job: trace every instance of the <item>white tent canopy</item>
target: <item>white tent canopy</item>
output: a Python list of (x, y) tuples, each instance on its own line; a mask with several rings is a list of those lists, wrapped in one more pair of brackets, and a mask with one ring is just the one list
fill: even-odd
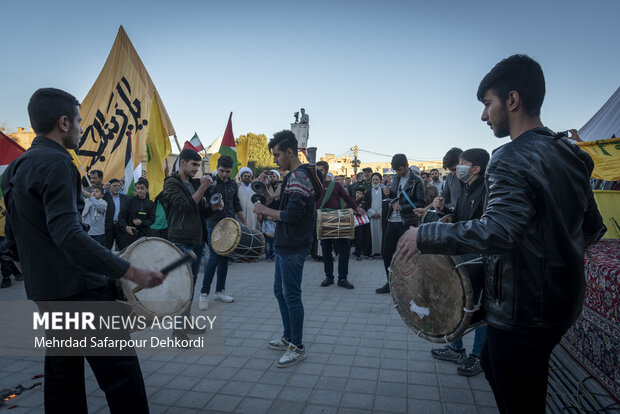
[(604, 140), (614, 137), (620, 137), (620, 86), (610, 98), (588, 122), (582, 127), (578, 131), (580, 138), (584, 141)]
[(219, 138), (218, 138), (210, 144), (210, 145), (206, 150), (206, 154), (213, 154), (218, 153), (221, 145), (222, 139), (221, 137)]

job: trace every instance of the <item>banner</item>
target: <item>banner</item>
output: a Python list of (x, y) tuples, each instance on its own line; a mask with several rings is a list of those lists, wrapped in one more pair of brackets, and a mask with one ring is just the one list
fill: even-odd
[(239, 169), (243, 168), (248, 166), (248, 155), (249, 139), (246, 139), (242, 142), (237, 144), (236, 146), (237, 158), (239, 165)]
[(592, 178), (611, 181), (616, 181), (620, 180), (620, 138), (612, 138), (606, 140), (579, 142), (577, 144), (580, 148), (588, 153), (594, 162), (595, 166), (592, 174)]
[(602, 237), (606, 239), (620, 239), (620, 191), (593, 190), (593, 194), (600, 213), (603, 219), (603, 223), (607, 227), (607, 231)]
[(149, 194), (152, 201), (163, 189), (163, 184), (165, 177), (163, 166), (163, 162), (171, 152), (171, 145), (164, 125), (156, 96), (154, 96), (149, 119), (149, 125), (147, 137), (147, 178), (149, 182)]
[(92, 169), (99, 169), (103, 171), (105, 181), (115, 178), (123, 178), (125, 169), (125, 158), (129, 136), (132, 143), (132, 158), (134, 167), (146, 157), (146, 143), (153, 95), (157, 100), (166, 136), (175, 134), (174, 129), (153, 83), (145, 67), (121, 25), (109, 55), (97, 79), (81, 105), (82, 125), (84, 132), (76, 152), (87, 173)]

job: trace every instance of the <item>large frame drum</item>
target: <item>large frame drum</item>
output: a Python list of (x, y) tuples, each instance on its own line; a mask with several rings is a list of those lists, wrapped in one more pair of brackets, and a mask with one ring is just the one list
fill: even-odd
[[(427, 255), (415, 255), (409, 262), (403, 262), (396, 253), (390, 268), (390, 289), (395, 306), (405, 323), (418, 335), (432, 342), (441, 343), (451, 343), (482, 323), (482, 314), (480, 307), (483, 287), (482, 272), (479, 256), (471, 255), (465, 259), (475, 259), (464, 263), (460, 256)], [(470, 275), (474, 276), (473, 281)]]
[(342, 238), (355, 239), (355, 219), (353, 209), (339, 209), (341, 210), (325, 211), (317, 210), (317, 237), (319, 240), (328, 239), (338, 239)]
[[(193, 276), (190, 265), (186, 263), (170, 272), (161, 285), (150, 288), (145, 288), (135, 292), (136, 284), (123, 278), (118, 281), (125, 299), (132, 308), (134, 314), (144, 316), (150, 320), (157, 317), (182, 315), (190, 304), (193, 293)], [(136, 267), (161, 269), (175, 260), (184, 256), (182, 252), (173, 244), (167, 240), (155, 237), (144, 237), (134, 242), (119, 255)]]
[(264, 235), (259, 231), (246, 226), (231, 218), (225, 218), (218, 222), (213, 231), (210, 242), (213, 249), (218, 255), (227, 256), (234, 259), (240, 259), (244, 261), (251, 261), (256, 260), (264, 253), (265, 247)]

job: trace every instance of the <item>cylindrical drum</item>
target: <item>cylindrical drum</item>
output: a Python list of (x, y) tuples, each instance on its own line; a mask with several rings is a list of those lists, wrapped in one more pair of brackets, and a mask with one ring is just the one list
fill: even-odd
[[(157, 317), (182, 315), (191, 302), (193, 290), (193, 277), (190, 264), (186, 263), (170, 272), (161, 285), (133, 292), (137, 285), (131, 281), (123, 278), (118, 281), (124, 298), (131, 306), (134, 313), (150, 319)], [(167, 240), (154, 237), (144, 237), (134, 242), (121, 253), (121, 257), (137, 267), (159, 269), (184, 256), (180, 250)]]
[(328, 239), (338, 239), (342, 238), (355, 239), (355, 221), (353, 209), (340, 209), (342, 210), (325, 211), (317, 210), (317, 237), (319, 240)]
[(265, 246), (265, 242), (263, 234), (259, 231), (246, 226), (231, 218), (223, 218), (215, 227), (212, 233), (211, 240), (211, 246), (218, 255), (227, 256), (231, 258), (247, 261), (257, 260), (264, 252)]
[(397, 252), (392, 261), (390, 269), (390, 289), (395, 306), (405, 323), (418, 335), (432, 342), (451, 343), (482, 323), (482, 313), (481, 309), (483, 284), (482, 267), (478, 256), (466, 257), (471, 262), (464, 262), (460, 256), (426, 255), (416, 255), (407, 262), (401, 261)]

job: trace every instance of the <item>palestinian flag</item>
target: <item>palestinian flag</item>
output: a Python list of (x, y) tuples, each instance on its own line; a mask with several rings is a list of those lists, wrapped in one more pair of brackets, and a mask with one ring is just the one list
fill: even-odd
[(237, 154), (236, 150), (235, 141), (232, 129), (232, 113), (231, 111), (228, 122), (220, 147), (219, 152), (220, 156), (222, 155), (226, 155), (230, 156), (233, 160), (233, 165), (230, 177), (235, 177), (237, 174), (239, 166), (237, 158)]
[(124, 193), (129, 196), (133, 196), (135, 193), (135, 186), (134, 173), (132, 153), (131, 134), (130, 132), (127, 138), (127, 142), (125, 158), (125, 162), (124, 181), (125, 179)]
[[(25, 149), (3, 133), (0, 131), (0, 179), (10, 163), (24, 153)], [(0, 197), (3, 197), (2, 191), (0, 187)]]

